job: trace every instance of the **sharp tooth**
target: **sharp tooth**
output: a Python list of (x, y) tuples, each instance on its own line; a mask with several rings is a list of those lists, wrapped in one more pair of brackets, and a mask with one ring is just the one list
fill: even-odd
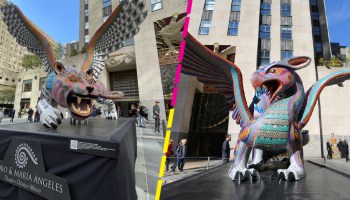
[(79, 106), (77, 110), (80, 112), (80, 108)]
[(77, 95), (77, 99), (78, 105), (80, 105), (82, 98), (78, 96)]
[(90, 106), (91, 105), (87, 104), (87, 113), (91, 112), (90, 111)]

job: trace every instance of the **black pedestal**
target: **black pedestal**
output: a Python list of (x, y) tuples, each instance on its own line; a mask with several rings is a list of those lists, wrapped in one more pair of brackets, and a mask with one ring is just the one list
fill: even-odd
[(349, 199), (350, 195), (349, 184), (350, 186), (350, 178), (335, 173), (331, 171), (309, 163), (305, 161), (305, 165), (307, 176), (303, 179), (298, 181), (290, 182), (283, 181), (279, 183), (275, 180), (270, 180), (271, 173), (267, 172), (263, 172), (261, 175), (262, 179), (252, 184), (248, 182), (244, 182), (239, 185), (236, 180), (234, 183), (227, 175), (230, 167), (230, 163), (209, 171), (184, 179), (166, 185), (162, 187), (161, 196), (161, 200), (175, 200), (179, 199), (184, 200), (194, 200), (224, 199), (245, 200), (263, 199), (273, 200), (288, 199), (292, 200), (307, 199)]
[[(2, 126), (0, 128), (0, 161), (3, 162), (6, 153), (11, 142), (18, 141), (22, 143), (37, 144), (41, 147), (43, 163), (46, 172), (53, 175), (67, 180), (70, 196), (72, 200), (88, 200), (128, 199), (137, 199), (135, 187), (136, 135), (136, 131), (134, 119), (120, 118), (117, 120), (95, 119), (90, 119), (88, 125), (79, 124), (71, 125), (67, 119), (55, 130), (45, 128), (39, 123), (32, 123)], [(28, 189), (24, 189), (16, 186), (5, 181), (0, 181), (0, 199), (25, 200), (44, 199)], [(0, 169), (0, 176), (8, 176), (13, 175), (15, 181), (19, 178), (24, 178), (27, 182), (34, 181), (34, 177), (21, 177), (20, 173), (26, 173), (30, 166), (34, 166), (36, 156), (29, 157), (29, 154), (40, 154), (29, 148), (24, 152), (29, 158), (26, 163), (29, 166), (20, 166), (16, 160), (19, 156), (11, 158), (12, 154), (5, 157), (12, 163), (7, 165), (17, 167), (17, 175), (9, 174), (8, 170), (5, 171)], [(49, 189), (60, 192), (60, 190), (51, 185)], [(19, 152), (22, 149), (18, 147), (14, 149)], [(27, 175), (36, 172), (29, 171)], [(45, 187), (49, 186), (45, 182)]]

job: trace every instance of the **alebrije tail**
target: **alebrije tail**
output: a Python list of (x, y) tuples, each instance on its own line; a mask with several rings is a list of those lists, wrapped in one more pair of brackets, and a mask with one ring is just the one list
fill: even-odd
[(303, 105), (299, 113), (298, 119), (301, 119), (298, 123), (299, 129), (301, 129), (307, 124), (310, 119), (317, 101), (319, 96), (324, 88), (324, 87), (336, 84), (338, 84), (350, 79), (350, 70), (342, 70), (332, 73), (316, 82), (307, 92), (304, 101)]

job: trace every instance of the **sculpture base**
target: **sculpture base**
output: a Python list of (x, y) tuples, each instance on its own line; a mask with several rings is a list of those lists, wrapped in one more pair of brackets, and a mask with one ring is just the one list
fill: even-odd
[(252, 183), (242, 181), (240, 185), (237, 182), (230, 179), (227, 174), (231, 165), (230, 163), (203, 173), (162, 186), (161, 199), (165, 200), (180, 199), (251, 199), (336, 199), (348, 199), (350, 195), (350, 190), (348, 190), (348, 186), (350, 183), (350, 179), (344, 176), (336, 174), (331, 171), (309, 163), (305, 161), (305, 167), (307, 175), (305, 178), (298, 181), (290, 182), (283, 181), (279, 183), (275, 179), (271, 180), (274, 174), (272, 171), (260, 172), (261, 180)]
[[(8, 149), (10, 142), (15, 139), (28, 144), (35, 142), (39, 144), (41, 148), (40, 152), (33, 152), (36, 154), (42, 154), (45, 173), (48, 173), (67, 180), (71, 199), (73, 200), (102, 199), (106, 200), (117, 199), (137, 199), (135, 184), (136, 137), (136, 131), (134, 119), (124, 118), (120, 118), (116, 120), (96, 119), (89, 119), (88, 125), (79, 124), (75, 125), (71, 125), (68, 120), (64, 120), (62, 124), (55, 130), (43, 127), (41, 123), (31, 123), (1, 126), (0, 129), (0, 160), (4, 160), (4, 156)], [(39, 199), (44, 199), (28, 189), (19, 188), (12, 184), (0, 181), (0, 199), (12, 199), (16, 200)], [(34, 176), (37, 171), (34, 166), (28, 173), (25, 181), (31, 181), (35, 183)], [(10, 174), (1, 171), (0, 175), (9, 177)], [(22, 168), (21, 170), (27, 172), (27, 168)], [(12, 162), (15, 158), (6, 159)], [(28, 178), (29, 174), (33, 174), (32, 178)], [(33, 162), (28, 159), (28, 164)]]

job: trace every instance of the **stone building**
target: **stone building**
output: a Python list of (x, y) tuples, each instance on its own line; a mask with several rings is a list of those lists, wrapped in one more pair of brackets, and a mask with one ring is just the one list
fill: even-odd
[[(306, 90), (319, 79), (337, 69), (328, 69), (324, 67), (316, 67), (314, 61), (322, 57), (327, 59), (331, 58), (331, 53), (324, 0), (307, 0), (303, 1), (283, 0), (279, 1), (265, 0), (229, 0), (225, 1), (205, 0), (197, 0), (193, 2), (189, 27), (189, 32), (200, 42), (223, 57), (233, 62), (241, 69), (243, 76), (243, 81), (247, 102), (250, 103), (254, 94), (250, 81), (251, 74), (259, 67), (271, 62), (280, 60), (288, 57), (302, 55), (311, 57), (313, 61), (307, 68), (297, 71), (303, 81)], [(175, 141), (184, 138), (188, 138), (189, 154), (193, 156), (209, 155), (214, 156), (221, 156), (221, 146), (225, 134), (230, 133), (234, 144), (241, 128), (232, 120), (231, 114), (227, 113), (230, 108), (225, 108), (227, 104), (222, 94), (216, 92), (209, 86), (197, 81), (195, 77), (181, 75), (173, 125), (172, 136)], [(338, 102), (338, 98), (349, 98), (348, 88), (350, 84), (345, 82), (343, 87), (331, 86), (323, 91), (320, 102), (314, 110), (312, 118), (305, 128), (310, 134), (310, 143), (305, 148), (305, 156), (319, 156), (321, 151), (320, 134), (323, 134), (323, 144), (333, 131), (339, 137), (349, 137), (350, 123), (348, 115), (350, 108), (343, 100)]]

